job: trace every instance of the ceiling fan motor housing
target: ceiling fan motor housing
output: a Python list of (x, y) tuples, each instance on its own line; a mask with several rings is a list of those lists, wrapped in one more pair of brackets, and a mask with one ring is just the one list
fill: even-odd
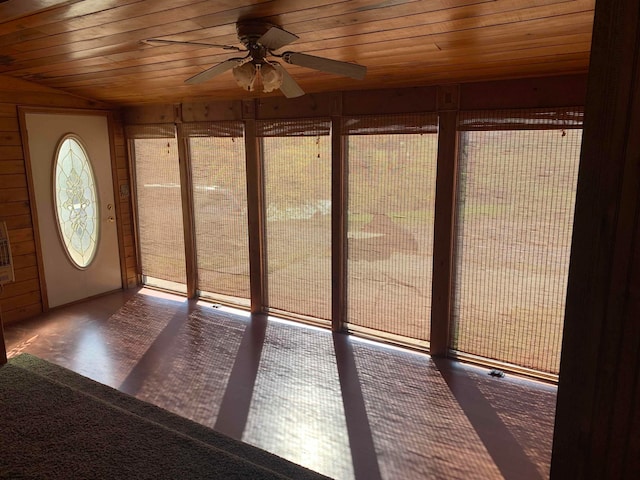
[(257, 64), (261, 64), (265, 62), (265, 58), (269, 53), (267, 48), (259, 44), (252, 43), (246, 46), (250, 52), (251, 59), (252, 63)]
[(258, 39), (268, 31), (268, 30), (275, 25), (265, 22), (249, 21), (251, 22), (241, 22), (237, 23), (236, 28), (238, 38), (243, 45), (248, 48), (251, 45), (257, 44)]
[(270, 53), (267, 47), (259, 43), (259, 40), (273, 25), (269, 23), (261, 22), (239, 22), (236, 26), (238, 37), (240, 41), (247, 49), (250, 52), (251, 62), (256, 65), (264, 63), (266, 58)]

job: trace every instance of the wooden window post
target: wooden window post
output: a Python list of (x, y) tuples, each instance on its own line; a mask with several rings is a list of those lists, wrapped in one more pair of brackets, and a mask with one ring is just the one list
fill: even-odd
[(459, 90), (457, 85), (438, 87), (438, 146), (433, 255), (431, 325), (430, 342), (430, 353), (434, 356), (446, 356), (448, 350), (452, 305), (454, 261), (454, 236), (456, 205), (457, 161), (457, 114)]
[(262, 313), (266, 300), (266, 264), (264, 242), (264, 185), (262, 159), (255, 117), (255, 104), (251, 101), (245, 101), (243, 105), (243, 114), (245, 126), (245, 143), (246, 161), (248, 220), (250, 279), (250, 309), (252, 314)]

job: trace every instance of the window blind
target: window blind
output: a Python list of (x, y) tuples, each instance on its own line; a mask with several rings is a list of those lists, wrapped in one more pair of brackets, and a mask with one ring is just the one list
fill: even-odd
[(437, 133), (437, 126), (438, 122), (436, 113), (427, 112), (427, 113), (396, 115), (376, 116), (372, 115), (364, 116), (352, 116), (344, 118), (342, 126), (342, 135), (373, 135), (396, 134), (416, 134)]
[(137, 223), (139, 242), (141, 271), (144, 283), (186, 293), (185, 253), (180, 179), (177, 143), (174, 125), (145, 125), (143, 126), (128, 126), (126, 131), (134, 158), (136, 204), (137, 208)]
[(265, 203), (266, 225), (265, 229), (267, 269), (268, 308), (272, 311), (304, 316), (310, 319), (329, 320), (331, 313), (331, 162), (330, 121), (322, 119), (287, 121), (257, 121), (257, 128), (261, 141), (264, 164)]
[(544, 112), (539, 110), (500, 112), (466, 112), (460, 115), (458, 198), (456, 246), (456, 276), (451, 348), (456, 351), (480, 356), (551, 374), (558, 374), (576, 186), (581, 140), (581, 109)]
[(483, 111), (464, 111), (459, 113), (458, 120), (458, 131), (504, 130), (569, 129), (582, 129), (584, 113), (582, 107), (565, 107), (567, 108), (544, 109), (501, 110)]
[(355, 117), (346, 119), (343, 130), (346, 137), (348, 165), (348, 203), (347, 324), (350, 329), (365, 328), (367, 332), (409, 343), (428, 342), (430, 331), (431, 283), (437, 151), (437, 118), (435, 114), (426, 114)]
[(184, 124), (182, 130), (188, 139), (191, 172), (198, 286), (201, 295), (221, 299), (248, 307), (250, 294), (249, 275), (247, 212), (246, 165), (242, 122), (212, 122)]

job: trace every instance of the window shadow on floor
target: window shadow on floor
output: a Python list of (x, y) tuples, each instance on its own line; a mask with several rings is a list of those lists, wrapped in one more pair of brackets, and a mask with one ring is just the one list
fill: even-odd
[(150, 372), (159, 371), (167, 371), (171, 359), (171, 355), (167, 355), (178, 333), (189, 317), (197, 308), (197, 302), (193, 299), (180, 304), (176, 304), (176, 310), (171, 319), (156, 338), (118, 388), (121, 391), (130, 395), (135, 396), (139, 393), (144, 383), (148, 379)]
[(254, 314), (248, 323), (242, 338), (220, 407), (214, 429), (241, 441), (249, 414), (264, 344), (268, 322), (266, 316), (259, 314)]
[[(481, 390), (476, 379), (456, 362), (448, 359), (432, 358), (434, 362), (454, 397), (462, 409), (505, 479), (506, 480), (542, 480), (543, 476), (536, 465), (526, 453), (518, 440), (501, 418), (496, 409)], [(502, 379), (495, 379), (496, 383)], [(533, 423), (530, 428), (535, 429)]]
[(379, 467), (371, 429), (366, 410), (365, 402), (357, 369), (352, 346), (348, 335), (333, 332), (333, 341), (345, 416), (354, 472), (356, 479), (377, 480), (382, 479)]

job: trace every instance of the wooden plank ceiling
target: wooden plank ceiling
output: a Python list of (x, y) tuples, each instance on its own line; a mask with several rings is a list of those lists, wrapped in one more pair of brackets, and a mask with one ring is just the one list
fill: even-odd
[(263, 19), (299, 36), (299, 40), (283, 49), (366, 65), (368, 71), (364, 80), (355, 80), (287, 64), (287, 70), (307, 93), (329, 91), (427, 85), (587, 72), (595, 0), (207, 0), (9, 0), (0, 3), (0, 74), (20, 78), (114, 105), (177, 102), (199, 99), (236, 99), (280, 94), (249, 92), (240, 90), (229, 71), (199, 85), (185, 85), (185, 79), (238, 54), (220, 49), (178, 45), (150, 46), (140, 42), (150, 37), (241, 46), (236, 35), (236, 21), (246, 19)]

